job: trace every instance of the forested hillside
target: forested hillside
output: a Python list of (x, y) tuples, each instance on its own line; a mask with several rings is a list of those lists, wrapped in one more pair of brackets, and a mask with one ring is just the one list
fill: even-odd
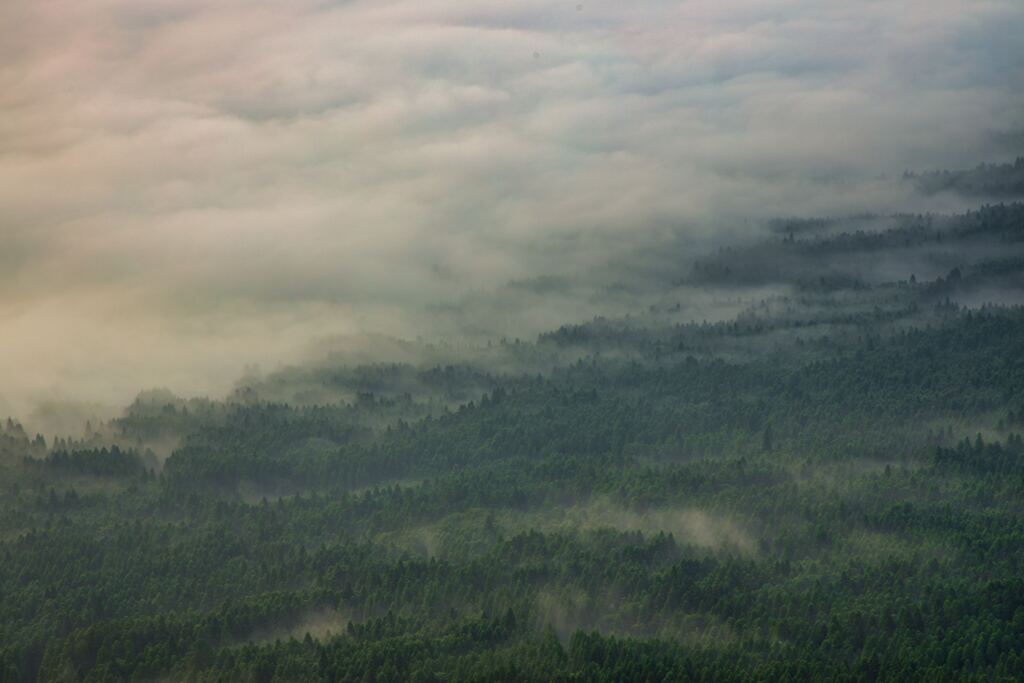
[[(0, 679), (63, 681), (487, 681), (1022, 680), (1024, 668), (1024, 204), (999, 204), (960, 214), (775, 221), (765, 240), (728, 247), (685, 263), (627, 316), (568, 321), (533, 339), (496, 339), (468, 350), (408, 345), (430, 360), (349, 364), (341, 356), (244, 378), (227, 398), (182, 398), (166, 390), (144, 391), (119, 417), (72, 436), (28, 434), (16, 418), (6, 420), (0, 441)], [(963, 175), (914, 177), (928, 189), (988, 187), (996, 168)], [(686, 299), (697, 295), (738, 314), (695, 316)]]

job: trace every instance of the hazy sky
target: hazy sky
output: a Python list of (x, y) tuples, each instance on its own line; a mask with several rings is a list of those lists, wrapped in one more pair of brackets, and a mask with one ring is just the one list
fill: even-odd
[(371, 331), (413, 336), (430, 323), (429, 307), (535, 275), (585, 272), (679, 229), (699, 241), (744, 231), (758, 217), (900, 209), (910, 200), (879, 176), (909, 169), (970, 166), (1019, 154), (1024, 120), (1024, 4), (1017, 0), (790, 0), (491, 2), (448, 0), (5, 0), (0, 3), (0, 414), (55, 395), (122, 402), (143, 387), (161, 383), (183, 392), (221, 392), (247, 362), (289, 361), (326, 335)]

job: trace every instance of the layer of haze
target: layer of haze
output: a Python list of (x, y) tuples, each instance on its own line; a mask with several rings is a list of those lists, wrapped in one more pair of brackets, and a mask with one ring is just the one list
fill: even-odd
[(652, 253), (686, 261), (688, 250), (751, 232), (763, 217), (916, 209), (915, 199), (890, 179), (906, 169), (957, 168), (1008, 158), (1024, 122), (1024, 6), (1016, 0), (813, 1), (470, 2), (459, 0), (6, 0), (0, 14), (0, 412), (27, 412), (38, 401), (58, 398), (123, 403), (142, 387), (165, 384), (182, 393), (221, 393), (248, 363), (293, 362), (325, 338), (364, 333), (442, 337), (533, 334), (544, 327), (601, 312), (601, 297), (549, 297), (550, 309), (508, 304), (524, 282), (553, 275), (587, 284), (590, 292), (640, 269)]

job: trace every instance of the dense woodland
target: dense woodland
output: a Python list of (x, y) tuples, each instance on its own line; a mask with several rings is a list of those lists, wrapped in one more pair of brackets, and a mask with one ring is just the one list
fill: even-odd
[(937, 194), (943, 192), (951, 192), (973, 196), (1002, 197), (1018, 197), (1024, 193), (1024, 157), (1018, 157), (1013, 164), (982, 164), (971, 170), (949, 171), (936, 171), (919, 174), (908, 172), (903, 175), (904, 180), (913, 183), (918, 190), (926, 194)]
[[(571, 322), (531, 340), (500, 339), (446, 362), (347, 365), (329, 360), (247, 378), (225, 399), (181, 398), (166, 390), (146, 391), (115, 420), (93, 423), (75, 436), (29, 434), (17, 419), (5, 420), (0, 445), (0, 679), (63, 681), (593, 681), (1022, 680), (1024, 667), (1024, 203), (987, 205), (963, 214), (776, 221), (767, 240), (723, 249), (680, 267), (661, 298), (626, 316)], [(684, 305), (692, 292), (741, 303), (738, 316), (697, 318)], [(915, 182), (973, 187), (989, 178), (981, 168), (967, 177), (915, 176)]]

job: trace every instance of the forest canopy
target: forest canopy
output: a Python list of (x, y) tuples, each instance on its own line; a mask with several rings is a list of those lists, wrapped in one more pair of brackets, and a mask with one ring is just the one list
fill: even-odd
[[(1024, 440), (1024, 205), (1011, 202), (956, 214), (861, 219), (781, 220), (761, 243), (724, 248), (680, 269), (661, 302), (627, 315), (561, 325), (530, 340), (502, 339), (459, 351), (406, 342), (422, 359), (351, 364), (344, 355), (243, 377), (227, 398), (182, 398), (165, 389), (144, 392), (115, 419), (88, 424), (77, 436), (37, 436), (9, 418), (0, 437), (0, 671), (6, 680), (145, 680), (168, 677), (198, 680), (452, 681), (461, 680), (1015, 680), (1024, 675)], [(693, 320), (677, 297), (696, 290), (739, 300), (738, 313), (717, 321)]]
[(1022, 0), (690, 0), (517, 0), (0, 0), (0, 681), (194, 683), (970, 682), (1024, 682), (1024, 11)]

